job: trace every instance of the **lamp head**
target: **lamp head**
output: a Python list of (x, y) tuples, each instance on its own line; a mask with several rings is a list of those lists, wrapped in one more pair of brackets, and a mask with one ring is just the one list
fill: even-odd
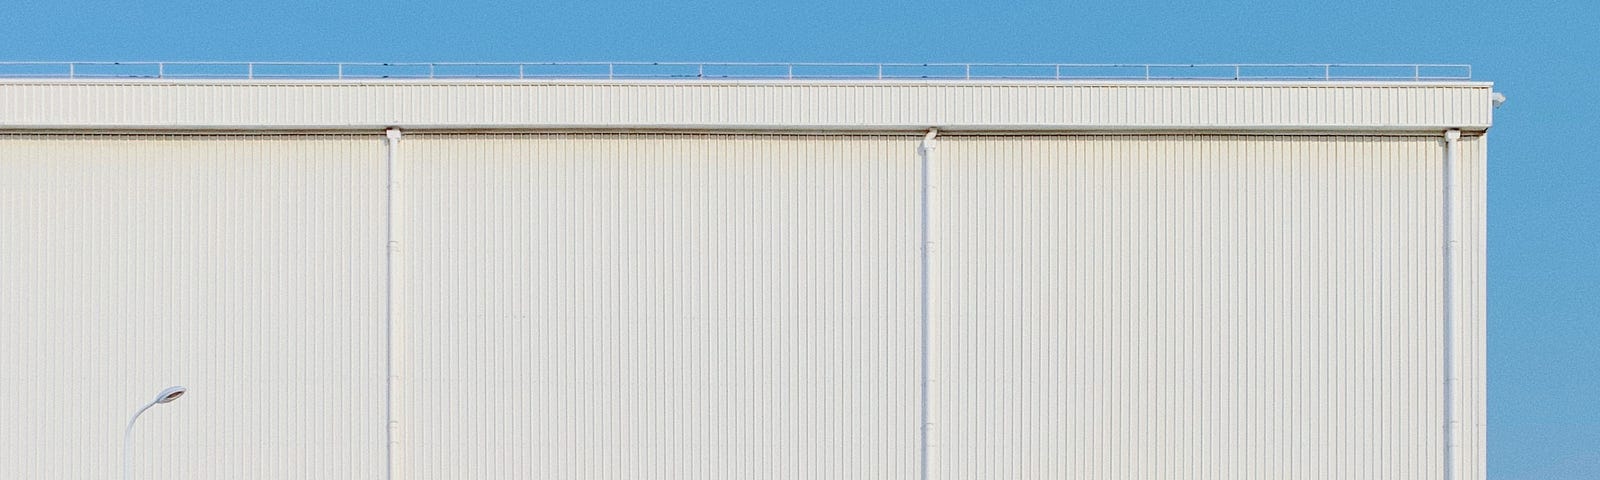
[(181, 386), (173, 386), (161, 391), (156, 398), (155, 403), (162, 404), (172, 402), (186, 393), (186, 388)]

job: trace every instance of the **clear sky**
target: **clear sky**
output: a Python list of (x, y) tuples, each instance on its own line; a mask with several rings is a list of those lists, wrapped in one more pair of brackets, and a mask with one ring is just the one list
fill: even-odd
[(20, 0), (6, 4), (0, 35), (0, 60), (435, 61), (737, 61), (830, 62), (1297, 63), (1471, 63), (1475, 79), (1493, 81), (1510, 101), (1496, 113), (1490, 136), (1489, 365), (1490, 473), (1494, 479), (1600, 478), (1600, 259), (1600, 156), (1595, 135), (1600, 124), (1600, 65), (1600, 17), (1591, 1), (1415, 2), (1356, 0), (1302, 3), (1285, 0), (1205, 2), (917, 2), (605, 1), (557, 2), (288, 0), (251, 2)]

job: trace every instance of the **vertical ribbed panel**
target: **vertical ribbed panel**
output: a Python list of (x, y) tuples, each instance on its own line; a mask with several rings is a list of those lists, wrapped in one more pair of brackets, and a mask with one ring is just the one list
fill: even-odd
[(408, 135), (401, 143), (402, 210), (400, 320), (401, 420), (399, 476), (407, 478), (914, 478), (918, 463), (917, 168), (914, 137), (647, 135)]
[[(918, 461), (917, 137), (712, 135), (413, 135), (401, 141), (399, 341), (400, 478), (910, 478)], [(1442, 462), (1442, 137), (1146, 136), (942, 137), (931, 383), (931, 478), (1434, 478)], [(121, 428), (132, 411), (168, 384), (187, 384), (190, 395), (146, 413), (136, 430), (135, 477), (379, 478), (384, 470), (384, 140), (372, 136), (0, 136), (0, 406), (0, 478), (111, 478), (118, 472)], [(1464, 209), (1464, 478), (1484, 477), (1486, 140), (1462, 138)]]
[(1462, 170), (1463, 212), (1462, 239), (1464, 320), (1461, 325), (1463, 344), (1460, 348), (1464, 397), (1459, 404), (1463, 414), (1463, 479), (1486, 479), (1487, 451), (1487, 313), (1487, 136), (1474, 136), (1460, 138)]
[(135, 410), (168, 385), (187, 385), (190, 394), (145, 412), (134, 429), (134, 478), (378, 478), (383, 472), (382, 201), (381, 136), (212, 136), (0, 136), (0, 366), (0, 478), (116, 478), (119, 474), (123, 427)]
[[(1030, 137), (946, 137), (942, 143), (939, 284), (933, 323), (932, 478), (1438, 478), (1442, 466), (1442, 137), (1034, 136)], [(1470, 478), (1481, 478), (1483, 424), (1482, 149), (1468, 139), (1469, 299), (1467, 401)]]

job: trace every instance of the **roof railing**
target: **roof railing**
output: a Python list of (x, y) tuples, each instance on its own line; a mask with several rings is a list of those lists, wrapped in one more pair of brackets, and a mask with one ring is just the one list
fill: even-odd
[(669, 80), (675, 79), (782, 80), (852, 79), (857, 80), (1226, 80), (1253, 81), (1293, 80), (1314, 81), (1459, 81), (1472, 79), (1471, 66), (1463, 64), (1074, 64), (1026, 63), (710, 63), (688, 62), (488, 62), (460, 63), (198, 62), (0, 62), (0, 78), (105, 79), (225, 79), (264, 80), (287, 79), (324, 80), (420, 79), (425, 80), (460, 79), (528, 80), (532, 79)]

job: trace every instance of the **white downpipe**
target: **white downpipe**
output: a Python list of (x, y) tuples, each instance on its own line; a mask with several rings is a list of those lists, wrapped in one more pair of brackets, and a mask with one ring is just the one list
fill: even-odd
[(1461, 413), (1458, 407), (1461, 365), (1456, 350), (1458, 339), (1459, 322), (1462, 315), (1461, 289), (1461, 213), (1462, 195), (1460, 183), (1460, 169), (1459, 146), (1460, 130), (1453, 129), (1445, 132), (1446, 154), (1444, 173), (1445, 181), (1445, 228), (1444, 301), (1445, 305), (1443, 350), (1445, 367), (1444, 400), (1445, 427), (1444, 480), (1455, 480), (1460, 478)]
[(395, 413), (398, 386), (396, 314), (397, 264), (399, 252), (398, 225), (399, 178), (396, 166), (397, 151), (403, 134), (400, 129), (391, 127), (386, 130), (387, 145), (386, 158), (387, 183), (386, 190), (386, 285), (385, 289), (386, 389), (386, 454), (387, 458), (386, 479), (395, 479), (397, 470), (397, 435), (398, 425)]
[(930, 331), (935, 282), (933, 262), (936, 252), (935, 232), (938, 193), (936, 159), (938, 129), (930, 128), (921, 143), (918, 150), (922, 158), (921, 173), (921, 252), (920, 265), (921, 269), (920, 324), (921, 335), (920, 364), (921, 375), (920, 396), (920, 479), (929, 479), (930, 387), (930, 351), (931, 340)]

